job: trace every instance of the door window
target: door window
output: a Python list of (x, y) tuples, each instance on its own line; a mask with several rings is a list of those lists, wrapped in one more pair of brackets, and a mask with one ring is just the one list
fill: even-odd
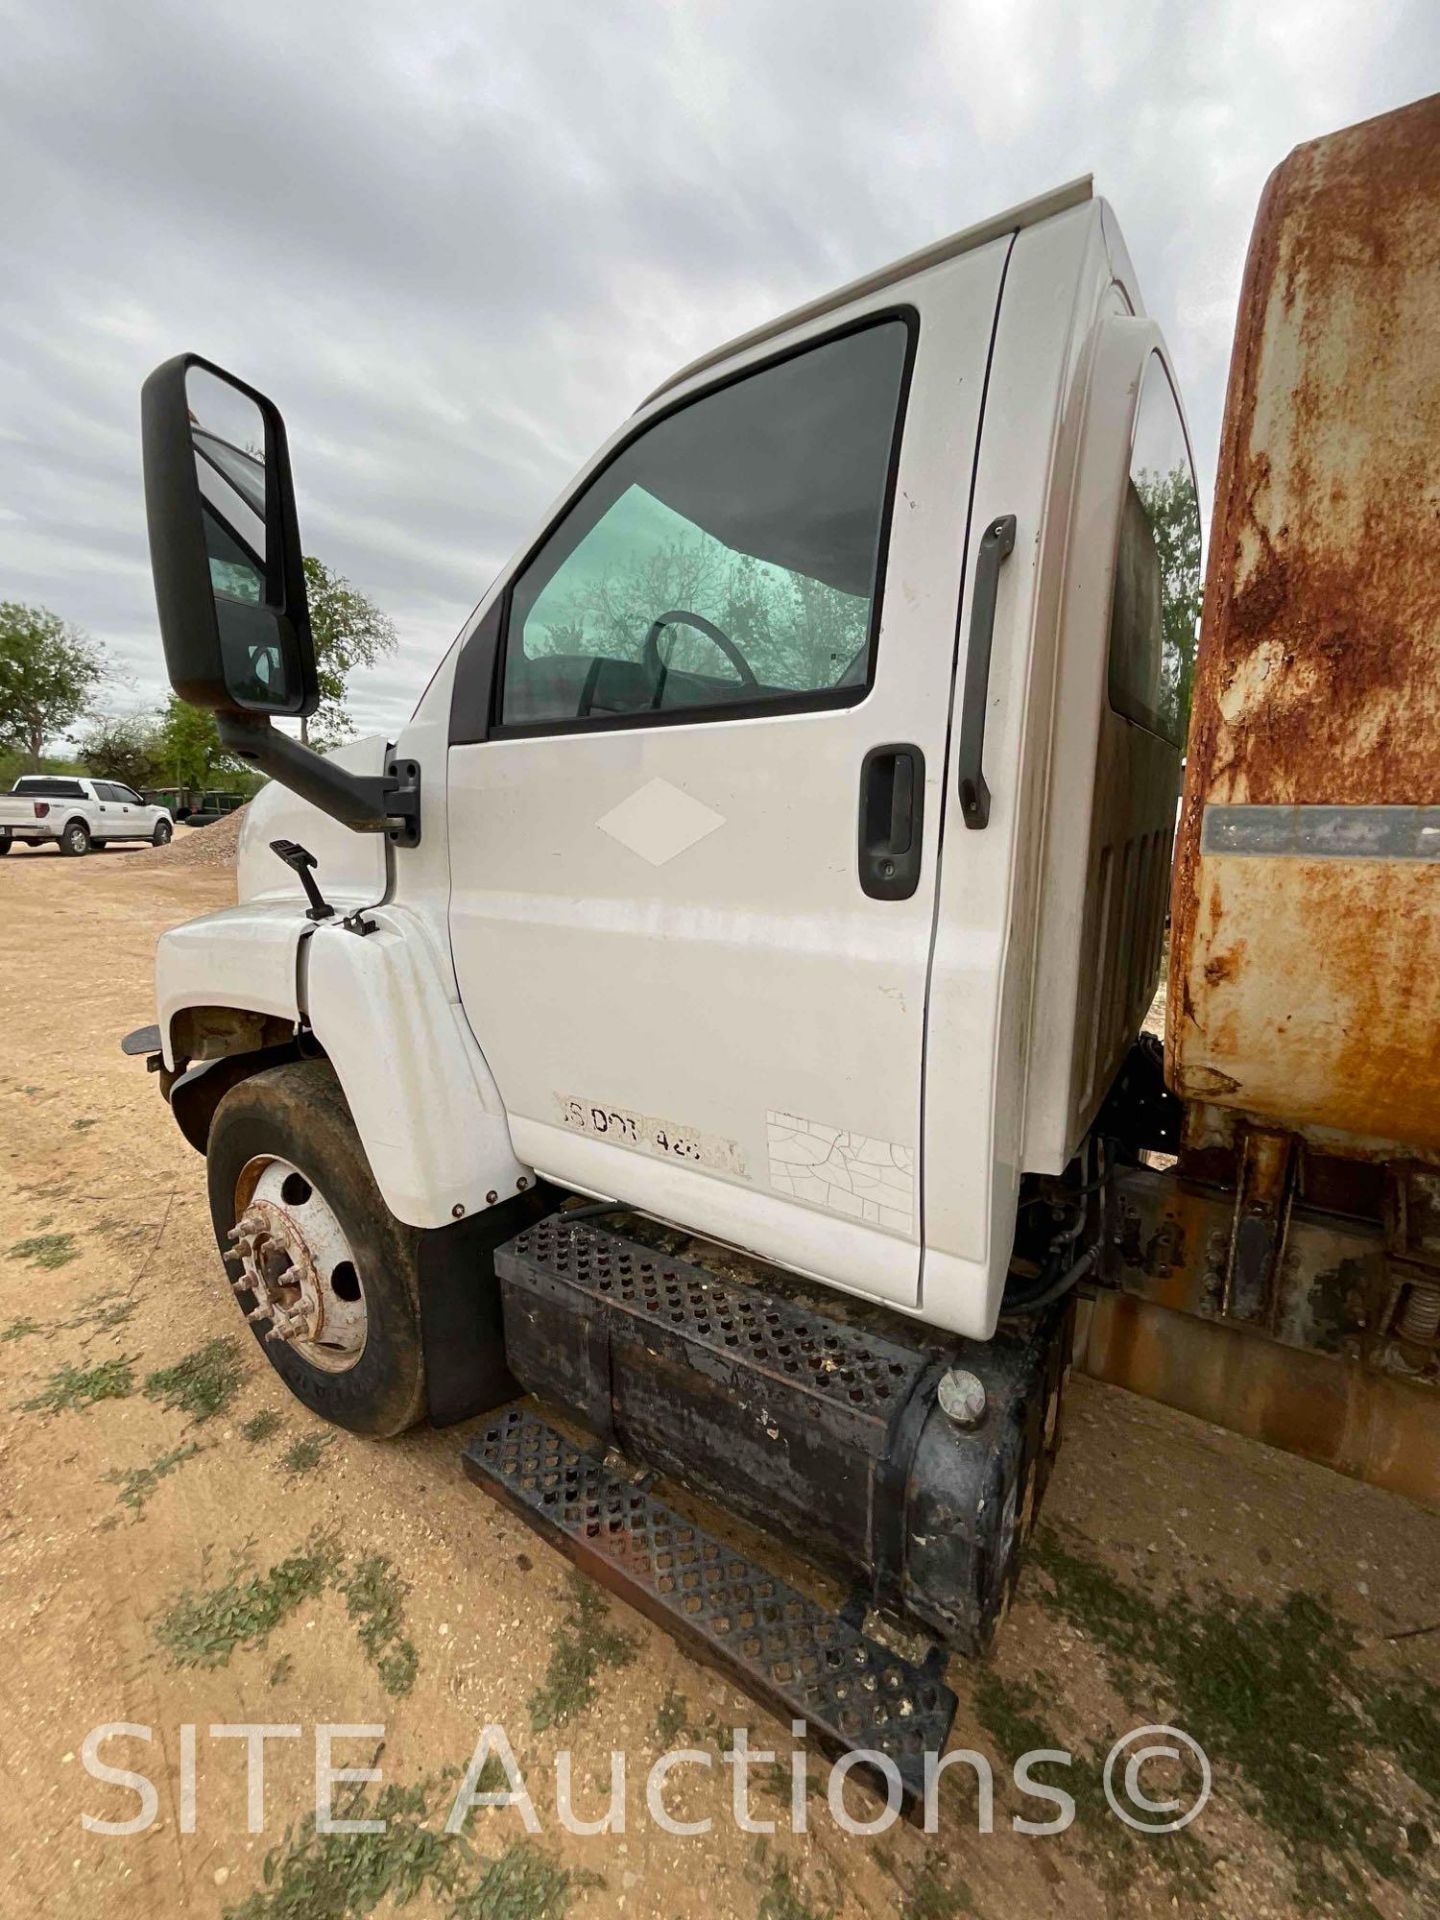
[(910, 328), (904, 319), (889, 318), (768, 366), (675, 410), (625, 446), (571, 508), (518, 577), (510, 601), (500, 713), (503, 727), (550, 727), (684, 714), (688, 718), (853, 703), (870, 684), (891, 483), (909, 352)]
[(1114, 710), (1183, 749), (1187, 732), (1202, 593), (1201, 530), (1195, 481), (1181, 417), (1163, 361), (1154, 353), (1147, 362), (1137, 412), (1126, 498), (1122, 511), (1109, 636), (1109, 700)]

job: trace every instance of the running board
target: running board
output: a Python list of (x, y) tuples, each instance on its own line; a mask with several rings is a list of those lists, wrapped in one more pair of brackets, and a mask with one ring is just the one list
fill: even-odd
[(931, 1665), (910, 1663), (657, 1500), (594, 1451), (582, 1449), (522, 1404), (501, 1410), (470, 1441), (462, 1454), (466, 1474), (590, 1575), (675, 1637), (696, 1658), (716, 1667), (782, 1719), (800, 1719), (831, 1758), (856, 1750), (874, 1751), (893, 1762), (910, 1803), (924, 1798), (926, 1753), (943, 1750), (957, 1708), (956, 1697)]

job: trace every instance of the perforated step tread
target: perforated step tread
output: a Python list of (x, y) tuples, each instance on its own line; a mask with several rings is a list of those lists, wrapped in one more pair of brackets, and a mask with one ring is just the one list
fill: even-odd
[(909, 1801), (923, 1796), (926, 1751), (942, 1751), (956, 1711), (956, 1697), (937, 1675), (896, 1655), (775, 1575), (710, 1535), (552, 1427), (530, 1407), (519, 1404), (492, 1417), (463, 1450), (464, 1469), (475, 1483), (517, 1513), (578, 1565), (782, 1717), (803, 1719), (816, 1742), (833, 1756), (854, 1749), (874, 1750), (893, 1761)]
[(692, 1346), (706, 1348), (725, 1361), (736, 1359), (794, 1390), (809, 1393), (852, 1421), (873, 1423), (883, 1430), (925, 1366), (929, 1354), (802, 1307), (783, 1297), (719, 1278), (704, 1268), (659, 1252), (601, 1226), (552, 1214), (534, 1223), (496, 1253), (496, 1269), (503, 1279), (540, 1278), (572, 1288), (619, 1315), (656, 1326)]

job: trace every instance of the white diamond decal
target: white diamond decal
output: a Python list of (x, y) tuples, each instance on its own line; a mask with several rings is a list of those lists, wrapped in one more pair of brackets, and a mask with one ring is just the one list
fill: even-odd
[(724, 817), (664, 779), (655, 778), (595, 822), (599, 829), (654, 866), (661, 866), (726, 823)]

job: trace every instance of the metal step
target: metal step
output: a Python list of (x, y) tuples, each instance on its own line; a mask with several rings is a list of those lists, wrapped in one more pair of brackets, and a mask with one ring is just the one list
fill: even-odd
[(580, 1448), (526, 1405), (501, 1410), (471, 1439), (462, 1454), (465, 1471), (474, 1482), (524, 1519), (583, 1570), (676, 1637), (693, 1656), (713, 1665), (782, 1718), (803, 1719), (816, 1742), (833, 1757), (857, 1749), (879, 1752), (894, 1762), (908, 1801), (923, 1797), (926, 1751), (942, 1751), (956, 1711), (956, 1696), (928, 1666), (907, 1661), (657, 1500), (594, 1451)]

